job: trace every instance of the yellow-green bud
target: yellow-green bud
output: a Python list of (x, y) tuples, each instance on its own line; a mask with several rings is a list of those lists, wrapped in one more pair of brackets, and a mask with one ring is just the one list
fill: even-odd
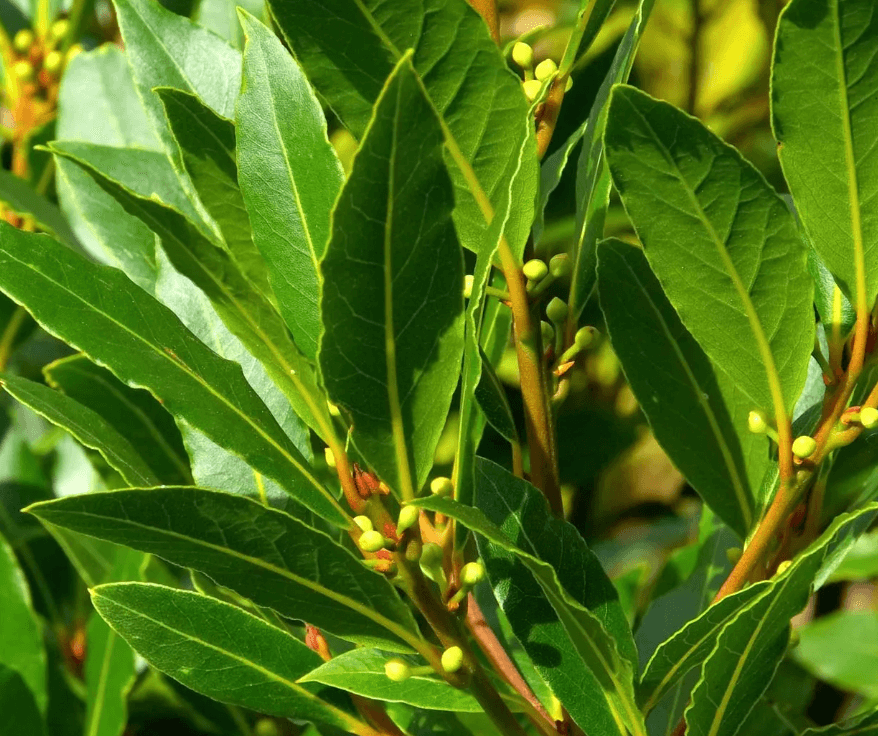
[(784, 560), (778, 565), (776, 573), (778, 575), (780, 575), (787, 571), (792, 565), (792, 560)]
[(755, 434), (765, 434), (769, 428), (767, 418), (764, 412), (754, 410), (749, 413), (748, 418), (748, 427), (749, 431)]
[(64, 61), (64, 57), (61, 52), (54, 50), (47, 54), (43, 62), (43, 68), (52, 75), (57, 76), (62, 70)]
[(366, 516), (362, 515), (354, 516), (353, 522), (364, 532), (368, 532), (373, 530), (373, 524), (370, 518)]
[(404, 506), (401, 510), (398, 519), (396, 529), (397, 533), (401, 533), (414, 525), (419, 520), (419, 509), (414, 506)]
[(13, 65), (13, 73), (20, 81), (25, 82), (31, 81), (34, 76), (34, 68), (27, 60), (20, 60)]
[(398, 658), (388, 660), (385, 664), (385, 673), (387, 678), (395, 682), (403, 682), (411, 677), (411, 670), (407, 663)]
[(871, 429), (878, 426), (878, 409), (870, 407), (865, 407), (860, 410), (860, 423), (866, 428)]
[(552, 322), (556, 324), (564, 322), (568, 315), (568, 306), (564, 301), (559, 298), (555, 297), (549, 303), (546, 308), (546, 314)]
[(534, 102), (539, 96), (542, 89), (542, 83), (538, 80), (527, 80), (522, 85), (524, 93), (529, 102)]
[(450, 478), (440, 476), (435, 478), (431, 481), (430, 488), (433, 495), (445, 497), (453, 495), (454, 487)]
[(58, 19), (52, 25), (50, 31), (50, 37), (55, 41), (62, 39), (67, 35), (70, 25), (68, 19)]
[(813, 437), (807, 436), (800, 436), (795, 439), (792, 444), (792, 451), (795, 456), (803, 459), (811, 456), (817, 448), (817, 442)]
[(733, 547), (726, 549), (726, 556), (729, 562), (733, 565), (737, 564), (740, 559), (742, 555), (742, 549), (739, 547)]
[(546, 80), (556, 73), (558, 68), (556, 62), (551, 59), (545, 59), (536, 66), (535, 73), (536, 79), (542, 82)]
[(444, 554), (442, 548), (437, 544), (432, 542), (423, 545), (420, 558), (420, 563), (422, 567), (431, 568), (442, 564)]
[(518, 42), (514, 44), (512, 51), (512, 59), (521, 69), (529, 69), (533, 66), (534, 58), (533, 48), (528, 44), (523, 42)]
[(467, 299), (471, 298), (474, 281), (474, 276), (470, 274), (465, 275), (464, 284), (464, 291), (463, 289), (464, 297)]
[(281, 732), (275, 722), (269, 718), (261, 718), (255, 723), (254, 732), (255, 736), (280, 736)]
[(547, 346), (553, 343), (555, 335), (554, 327), (549, 323), (542, 320), (540, 324), (541, 334), (543, 344)]
[(84, 50), (81, 44), (77, 43), (72, 45), (67, 51), (66, 58), (66, 64), (69, 64), (72, 59)]
[(328, 409), (331, 416), (337, 417), (341, 416), (341, 413), (337, 405), (331, 402), (327, 402)]
[(549, 269), (543, 260), (533, 259), (523, 265), (523, 272), (526, 277), (527, 278), (533, 281), (540, 281), (548, 274)]
[(445, 650), (441, 657), (441, 664), (444, 670), (449, 673), (457, 672), (461, 667), (463, 663), (463, 653), (460, 647), (454, 646)]
[(571, 272), (572, 267), (569, 255), (565, 253), (554, 255), (550, 260), (549, 267), (550, 271), (555, 278), (561, 278), (566, 276)]
[(580, 350), (584, 350), (592, 346), (597, 340), (600, 333), (597, 329), (592, 326), (586, 326), (579, 329), (576, 333), (574, 339), (574, 343)]
[(336, 468), (336, 463), (335, 459), (334, 454), (330, 448), (326, 447), (324, 451), (325, 460), (329, 468), (334, 469)]
[(475, 586), (484, 579), (485, 573), (483, 565), (479, 562), (470, 562), (463, 566), (461, 570), (460, 577), (461, 582), (464, 586), (471, 587)]
[(28, 53), (34, 42), (34, 35), (32, 31), (28, 29), (21, 29), (14, 35), (13, 45), (16, 51), (22, 54)]
[(358, 544), (363, 551), (375, 553), (384, 547), (385, 541), (383, 536), (380, 532), (373, 530), (363, 532), (359, 539)]
[(406, 546), (404, 554), (406, 558), (409, 562), (417, 562), (420, 558), (422, 549), (421, 544), (418, 540), (411, 540)]

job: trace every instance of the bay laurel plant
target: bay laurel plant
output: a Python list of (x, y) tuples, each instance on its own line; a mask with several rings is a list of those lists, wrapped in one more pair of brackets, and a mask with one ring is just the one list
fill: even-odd
[[(864, 651), (861, 670), (873, 693), (828, 730), (814, 730), (791, 624), (877, 517), (873, 429), (878, 427), (878, 309), (878, 15), (871, 0), (791, 0), (778, 20), (771, 74), (771, 120), (782, 168), (781, 195), (751, 163), (694, 117), (626, 83), (654, 0), (636, 2), (603, 80), (566, 141), (555, 134), (573, 73), (612, 10), (613, 0), (584, 0), (561, 58), (538, 63), (524, 40), (502, 47), (492, 0), (269, 0), (263, 20), (238, 10), (243, 51), (151, 0), (114, 0), (125, 52), (112, 45), (73, 58), (59, 92), (62, 116), (38, 153), (53, 156), (59, 197), (70, 228), (0, 226), (0, 291), (75, 352), (44, 367), (41, 382), (7, 369), (0, 380), (8, 395), (79, 440), (102, 470), (94, 490), (31, 503), (24, 518), (44, 524), (87, 584), (95, 613), (87, 630), (86, 719), (89, 736), (119, 736), (125, 728), (126, 692), (139, 676), (230, 706), (232, 732), (247, 734), (582, 734), (600, 736), (869, 733), (878, 726), (878, 672)], [(561, 448), (565, 403), (588, 355), (599, 345), (612, 349), (657, 441), (704, 503), (696, 538), (671, 556), (659, 585), (610, 577), (569, 516)], [(56, 735), (46, 722), (51, 680), (45, 641), (12, 546), (0, 545), (0, 733)], [(546, 212), (563, 176), (576, 175), (575, 227), (568, 252), (546, 249)], [(625, 239), (603, 239), (610, 196), (619, 198), (633, 228)], [(103, 89), (100, 114), (63, 114), (90, 87)], [(345, 158), (329, 140), (327, 117), (356, 153)], [(496, 437), (490, 458), (478, 454), (487, 431)]]

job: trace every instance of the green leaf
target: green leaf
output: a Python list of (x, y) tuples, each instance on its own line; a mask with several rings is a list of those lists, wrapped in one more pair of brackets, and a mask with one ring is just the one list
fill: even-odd
[(299, 678), (321, 662), (318, 655), (292, 636), (235, 606), (196, 593), (143, 583), (120, 583), (100, 586), (92, 590), (92, 601), (99, 614), (154, 667), (192, 689), (219, 701), (243, 706), (268, 715), (325, 722), (346, 729), (357, 723), (356, 719), (322, 701), (311, 688), (297, 684)]
[(813, 586), (819, 587), (832, 567), (847, 551), (855, 538), (869, 527), (878, 512), (878, 503), (859, 511), (839, 516), (824, 534), (799, 556), (786, 571), (775, 576), (763, 592), (742, 609), (722, 630), (715, 640), (714, 649), (704, 663), (700, 680), (693, 691), (690, 706), (686, 709), (687, 733), (693, 736), (734, 736), (759, 698), (766, 690), (784, 654), (789, 640), (790, 620), (805, 607)]
[(319, 357), (320, 369), (331, 400), (351, 413), (353, 442), (376, 473), (403, 498), (412, 499), (426, 480), (458, 380), (463, 344), (463, 259), (451, 219), (453, 194), (442, 156), (442, 132), (408, 58), (397, 67), (381, 97), (334, 213), (332, 239), (321, 264), (324, 281), (321, 299), (322, 336)]
[[(97, 613), (92, 613), (86, 631), (87, 650), (84, 671), (87, 696), (84, 736), (120, 736), (125, 729), (127, 722), (127, 697), (136, 675), (134, 652), (104, 621)], [(108, 579), (115, 581), (126, 581), (138, 578), (140, 567), (144, 561), (144, 555), (129, 549), (118, 548)]]
[(0, 663), (0, 710), (3, 714), (3, 728), (10, 734), (28, 734), (28, 736), (46, 736), (46, 729), (45, 722), (35, 702), (33, 693), (28, 688), (19, 672)]
[(474, 395), (489, 424), (502, 436), (510, 442), (520, 442), (513, 414), (504, 388), (490, 362), (479, 345), (479, 354), (481, 362), (481, 377), (475, 391)]
[[(10, 682), (13, 674), (20, 677), (25, 690), (29, 691), (34, 707), (38, 714), (45, 714), (48, 700), (47, 689), (46, 655), (44, 648), (40, 621), (33, 609), (26, 579), (18, 564), (13, 551), (4, 538), (0, 535), (0, 609), (3, 613), (0, 631), (0, 699), (5, 700), (11, 690), (17, 686)], [(20, 711), (23, 717), (27, 711), (23, 702)], [(4, 710), (4, 725), (8, 714), (16, 710), (8, 711)]]
[[(458, 712), (482, 712), (482, 708), (471, 694), (454, 688), (443, 680), (430, 676), (414, 675), (402, 683), (392, 681), (385, 675), (384, 665), (391, 656), (379, 650), (358, 648), (336, 656), (301, 678), (300, 682), (317, 682), (380, 701), (399, 702), (425, 709)], [(415, 667), (423, 663), (412, 658), (410, 664)]]
[(268, 300), (274, 300), (265, 265), (252, 239), (249, 219), (238, 183), (238, 170), (236, 161), (235, 127), (232, 121), (217, 114), (203, 103), (197, 96), (170, 88), (156, 88), (154, 92), (162, 102), (170, 129), (180, 149), (184, 166), (206, 210), (218, 225), (227, 249), (246, 276)]
[[(614, 588), (572, 525), (552, 518), (539, 491), (490, 462), (479, 458), (476, 475), (476, 508), (465, 506), (447, 498), (425, 497), (411, 503), (452, 517), (479, 535), (479, 549), (495, 594), (515, 633), (542, 677), (568, 709), (574, 720), (588, 732), (625, 735), (627, 729), (638, 736), (646, 733), (634, 699), (632, 662), (637, 660), (628, 625)], [(483, 507), (503, 521), (503, 530), (484, 514)], [(519, 525), (519, 516), (529, 518), (524, 527)], [(535, 557), (535, 551), (548, 558)]]
[[(301, 493), (313, 498), (323, 498), (324, 488), (302, 461), (301, 455), (244, 378), (238, 365), (221, 359), (188, 332), (170, 310), (155, 301), (116, 270), (91, 263), (45, 236), (29, 235), (4, 225), (0, 231), (0, 288), (25, 306), (49, 331), (82, 350), (95, 361), (106, 365), (124, 382), (148, 388), (174, 414), (180, 416), (219, 445), (241, 456), (257, 470), (276, 480), (295, 497)], [(346, 513), (334, 506), (330, 518), (346, 524)]]
[[(296, 0), (292, 2), (270, 0), (269, 5), (276, 22), (317, 91), (356, 138), (362, 137), (384, 83), (408, 49), (414, 49), (413, 64), (452, 140), (449, 151), (456, 164), (450, 169), (456, 192), (455, 222), (462, 245), (475, 251), (496, 249), (497, 237), (502, 231), (514, 253), (521, 253), (533, 219), (534, 191), (539, 171), (532, 125), (523, 125), (530, 113), (517, 76), (511, 73), (480, 16), (466, 2), (444, 0), (386, 3), (381, 0)], [(488, 238), (488, 224), (497, 216), (503, 226)], [(523, 160), (518, 155), (524, 145), (526, 151)]]
[(260, 362), (302, 418), (323, 438), (333, 431), (324, 393), (318, 386), (313, 368), (303, 357), (290, 338), (286, 326), (274, 307), (243, 273), (230, 254), (196, 224), (197, 215), (186, 216), (185, 206), (166, 205), (127, 186), (116, 166), (98, 147), (64, 144), (52, 150), (59, 155), (69, 157), (83, 167), (101, 187), (119, 201), (128, 213), (137, 216), (159, 237), (163, 248), (174, 268), (203, 291), (226, 326)]
[(878, 628), (878, 614), (874, 611), (849, 611), (838, 611), (810, 622), (798, 630), (800, 641), (793, 654), (796, 661), (817, 677), (845, 691), (861, 694), (870, 700), (878, 699)]
[(772, 117), (780, 161), (799, 215), (811, 242), (851, 302), (870, 310), (878, 292), (878, 253), (872, 245), (878, 233), (878, 211), (873, 202), (878, 189), (878, 165), (873, 154), (874, 130), (873, 122), (878, 110), (874, 64), (878, 46), (878, 23), (870, 0), (797, 0), (786, 7), (778, 26), (772, 82)]
[(797, 232), (792, 214), (763, 178), (741, 155), (688, 115), (631, 87), (619, 86), (613, 91), (605, 136), (606, 153), (611, 174), (644, 247), (648, 261), (685, 326), (715, 365), (724, 371), (755, 408), (779, 412), (791, 410), (803, 386), (814, 341), (813, 286), (806, 267), (806, 249)]
[(48, 383), (79, 403), (95, 411), (131, 443), (162, 485), (188, 484), (192, 479), (189, 463), (179, 430), (167, 410), (146, 391), (130, 387), (117, 379), (110, 371), (95, 364), (81, 354), (60, 359), (44, 367), (43, 372)]
[(845, 557), (829, 578), (829, 582), (848, 581), (866, 581), (872, 578), (878, 577), (878, 530), (866, 534), (859, 538)]
[(599, 246), (598, 286), (602, 308), (615, 352), (621, 362), (629, 383), (646, 415), (656, 437), (671, 459), (709, 506), (742, 538), (746, 537), (754, 518), (754, 488), (758, 486), (768, 464), (767, 439), (747, 431), (747, 418), (752, 406), (723, 372), (713, 367), (701, 348), (686, 330), (640, 250), (618, 240), (607, 240)]
[(806, 730), (801, 736), (875, 736), (878, 732), (878, 711), (874, 711), (863, 715), (861, 715), (840, 723), (832, 724), (823, 728), (815, 728)]
[(0, 170), (0, 202), (19, 215), (32, 217), (40, 229), (53, 235), (67, 245), (77, 249), (82, 247), (59, 209), (42, 195), (33, 189), (26, 181), (6, 170)]
[(283, 513), (263, 506), (247, 498), (209, 490), (184, 487), (167, 487), (158, 489), (116, 491), (63, 498), (30, 507), (32, 513), (48, 523), (152, 553), (175, 564), (196, 569), (211, 577), (214, 581), (288, 617), (300, 619), (347, 639), (398, 649), (401, 641), (418, 641), (412, 616), (383, 575), (369, 572), (352, 554), (324, 534)]
[(160, 482), (130, 442), (96, 412), (65, 395), (36, 382), (8, 374), (0, 374), (0, 385), (20, 402), (51, 422), (63, 428), (82, 444), (100, 452), (109, 465), (118, 471), (128, 485), (153, 486)]
[(316, 358), (320, 328), (318, 264), (326, 250), (330, 237), (330, 214), (343, 181), (341, 165), (327, 138), (326, 123), (321, 107), (300, 68), (273, 33), (249, 14), (241, 11), (240, 18), (246, 38), (243, 75), (243, 90), (237, 105), (237, 131), (241, 188), (253, 226), (254, 239), (270, 270), (272, 284), (279, 299), (281, 312), (300, 350), (310, 359)]
[(589, 116), (581, 128), (583, 141), (577, 165), (576, 187), (577, 217), (575, 255), (568, 302), (572, 322), (577, 323), (594, 286), (598, 241), (603, 237), (604, 223), (611, 185), (611, 179), (605, 160), (603, 136), (606, 129), (610, 95), (614, 85), (626, 81), (630, 73), (638, 45), (656, 0), (641, 0), (628, 28), (617, 49), (611, 66), (593, 102)]

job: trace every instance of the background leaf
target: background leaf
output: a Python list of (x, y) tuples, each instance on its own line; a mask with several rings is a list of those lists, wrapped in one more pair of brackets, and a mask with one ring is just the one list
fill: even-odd
[(46, 732), (45, 723), (37, 707), (32, 691), (28, 688), (19, 672), (0, 663), (0, 706), (4, 715), (4, 729), (10, 729), (10, 733), (32, 734), (36, 736), (45, 736)]

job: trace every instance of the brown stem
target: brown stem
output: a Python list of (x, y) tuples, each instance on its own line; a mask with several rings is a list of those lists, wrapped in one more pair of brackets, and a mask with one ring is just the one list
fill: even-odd
[(544, 156), (551, 142), (559, 116), (564, 96), (567, 77), (559, 76), (553, 82), (546, 98), (538, 121), (536, 134), (538, 155), (540, 159)]
[(499, 15), (496, 0), (469, 0), (470, 5), (483, 17), (487, 25), (492, 38), (499, 46), (500, 41), (499, 22)]
[(382, 704), (359, 695), (351, 694), (351, 698), (358, 711), (366, 720), (370, 725), (376, 728), (380, 736), (406, 736), (404, 732), (392, 721), (385, 711)]

